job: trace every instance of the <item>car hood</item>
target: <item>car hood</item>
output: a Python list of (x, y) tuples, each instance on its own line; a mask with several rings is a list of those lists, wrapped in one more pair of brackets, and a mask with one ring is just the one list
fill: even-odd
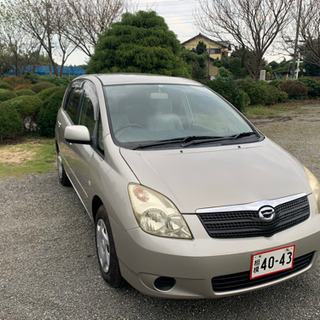
[(121, 149), (121, 154), (136, 176), (140, 183), (165, 195), (173, 202), (182, 213), (193, 213), (198, 209), (249, 203), (264, 200), (270, 200), (301, 193), (309, 194), (311, 190), (307, 180), (305, 172), (302, 166), (298, 161), (277, 145), (267, 138), (261, 142), (248, 144), (199, 148), (192, 148), (168, 150), (135, 150)]

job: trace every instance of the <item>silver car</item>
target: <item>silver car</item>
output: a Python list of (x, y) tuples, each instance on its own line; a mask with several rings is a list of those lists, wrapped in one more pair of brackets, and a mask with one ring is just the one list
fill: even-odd
[(150, 75), (114, 74), (81, 76), (70, 83), (58, 114), (55, 131), (59, 181), (63, 185), (72, 185), (95, 225), (97, 254), (102, 276), (112, 287), (119, 287), (124, 279), (142, 293), (156, 297), (173, 298), (212, 298), (238, 294), (276, 284), (305, 272), (315, 265), (319, 255), (320, 241), (320, 186), (314, 175), (289, 154), (262, 134), (232, 106), (217, 94), (201, 84), (187, 79)]

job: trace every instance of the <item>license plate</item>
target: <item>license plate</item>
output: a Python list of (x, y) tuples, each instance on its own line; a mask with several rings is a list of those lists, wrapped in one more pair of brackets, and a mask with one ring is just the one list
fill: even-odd
[(290, 269), (293, 267), (294, 254), (295, 250), (295, 245), (290, 245), (292, 246), (288, 246), (276, 249), (258, 253), (252, 255), (251, 266), (250, 279), (252, 279), (274, 273)]

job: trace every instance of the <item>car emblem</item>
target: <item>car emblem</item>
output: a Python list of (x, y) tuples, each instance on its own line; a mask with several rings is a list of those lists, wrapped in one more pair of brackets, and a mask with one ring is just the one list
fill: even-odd
[(272, 221), (275, 217), (276, 213), (274, 208), (270, 206), (265, 206), (261, 208), (260, 209), (258, 213), (260, 219), (266, 222), (268, 222)]

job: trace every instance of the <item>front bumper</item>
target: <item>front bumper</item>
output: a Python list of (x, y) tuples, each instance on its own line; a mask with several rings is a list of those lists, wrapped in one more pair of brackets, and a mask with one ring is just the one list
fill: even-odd
[[(320, 244), (320, 214), (312, 214), (308, 220), (294, 227), (278, 233), (271, 237), (263, 237), (232, 239), (213, 239), (209, 237), (196, 215), (183, 215), (187, 222), (194, 236), (193, 240), (170, 239), (152, 236), (137, 228), (125, 232), (119, 228), (115, 231), (118, 256), (122, 275), (130, 284), (142, 293), (152, 296), (166, 298), (214, 298), (238, 294), (272, 285), (293, 277), (310, 269), (318, 260)], [(287, 245), (295, 245), (295, 259), (313, 253), (307, 264), (295, 272), (289, 274), (284, 273), (280, 276), (246, 287), (240, 289), (224, 290), (213, 290), (212, 279), (217, 277), (236, 274), (250, 271), (251, 256), (258, 252), (279, 248)], [(155, 285), (155, 281), (160, 277), (169, 277), (175, 280), (172, 288), (168, 290), (159, 290)], [(311, 212), (315, 212), (314, 208), (310, 208)]]

